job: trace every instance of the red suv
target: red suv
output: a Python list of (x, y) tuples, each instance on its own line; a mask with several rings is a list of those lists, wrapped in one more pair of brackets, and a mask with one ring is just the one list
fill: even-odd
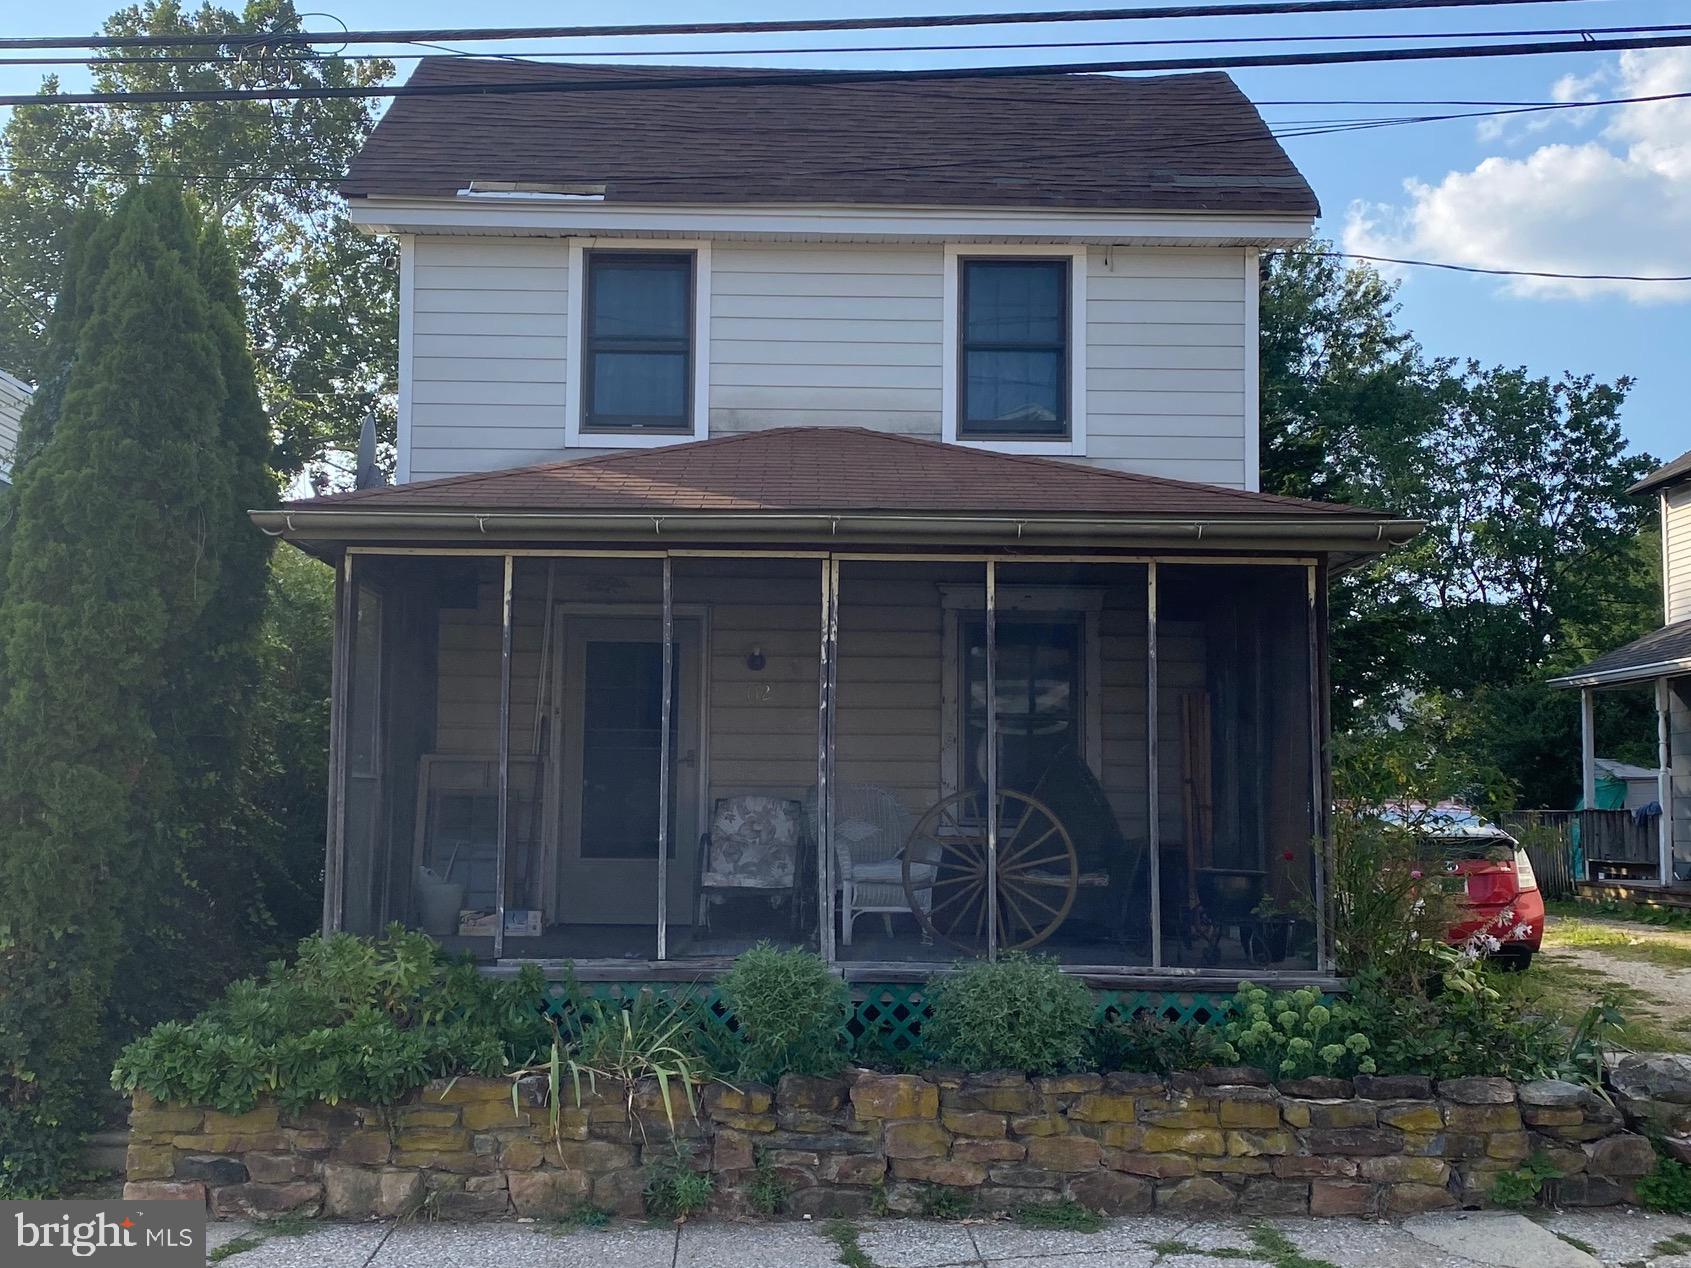
[(1425, 835), (1437, 849), (1437, 859), (1449, 874), (1464, 877), (1466, 914), (1446, 935), (1452, 945), (1469, 944), (1506, 967), (1525, 970), (1540, 947), (1547, 912), (1528, 855), (1514, 837), (1467, 806), (1448, 802), (1429, 807), (1416, 803), (1391, 808), (1386, 816)]

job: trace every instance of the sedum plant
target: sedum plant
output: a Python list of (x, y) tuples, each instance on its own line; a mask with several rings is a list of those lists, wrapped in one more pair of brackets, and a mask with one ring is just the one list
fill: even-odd
[(1247, 1064), (1282, 1079), (1324, 1075), (1343, 1077), (1377, 1070), (1369, 1037), (1351, 1025), (1348, 1010), (1327, 1005), (1313, 988), (1274, 993), (1252, 983), (1242, 983), (1235, 996), (1234, 1005), (1217, 1025), (1221, 1042), (1217, 1055), (1230, 1064)]

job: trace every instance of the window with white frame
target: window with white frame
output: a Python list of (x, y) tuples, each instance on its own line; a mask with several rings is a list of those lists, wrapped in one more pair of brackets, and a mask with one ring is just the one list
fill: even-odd
[(694, 316), (694, 257), (692, 253), (594, 251), (586, 252), (586, 292), (583, 329), (581, 428), (585, 431), (661, 431), (691, 433), (693, 416)]

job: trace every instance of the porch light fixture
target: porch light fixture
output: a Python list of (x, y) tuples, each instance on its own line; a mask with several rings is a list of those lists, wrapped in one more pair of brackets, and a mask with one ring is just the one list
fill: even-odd
[(767, 662), (765, 654), (761, 644), (754, 644), (747, 653), (745, 663), (748, 670), (752, 672), (761, 672), (765, 669)]

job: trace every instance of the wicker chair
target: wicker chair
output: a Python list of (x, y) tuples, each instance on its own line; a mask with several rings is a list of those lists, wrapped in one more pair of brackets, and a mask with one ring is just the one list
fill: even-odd
[[(874, 784), (845, 785), (835, 789), (833, 843), (840, 895), (841, 945), (851, 946), (855, 919), (862, 914), (880, 913), (888, 938), (893, 937), (892, 915), (910, 913), (911, 905), (903, 884), (903, 850), (914, 825), (913, 818), (893, 793)], [(912, 868), (913, 879), (931, 881), (938, 875), (933, 860), (922, 858)], [(814, 833), (821, 835), (814, 787), (806, 798), (806, 813)], [(931, 903), (932, 888), (918, 888), (917, 900), (925, 907)]]

